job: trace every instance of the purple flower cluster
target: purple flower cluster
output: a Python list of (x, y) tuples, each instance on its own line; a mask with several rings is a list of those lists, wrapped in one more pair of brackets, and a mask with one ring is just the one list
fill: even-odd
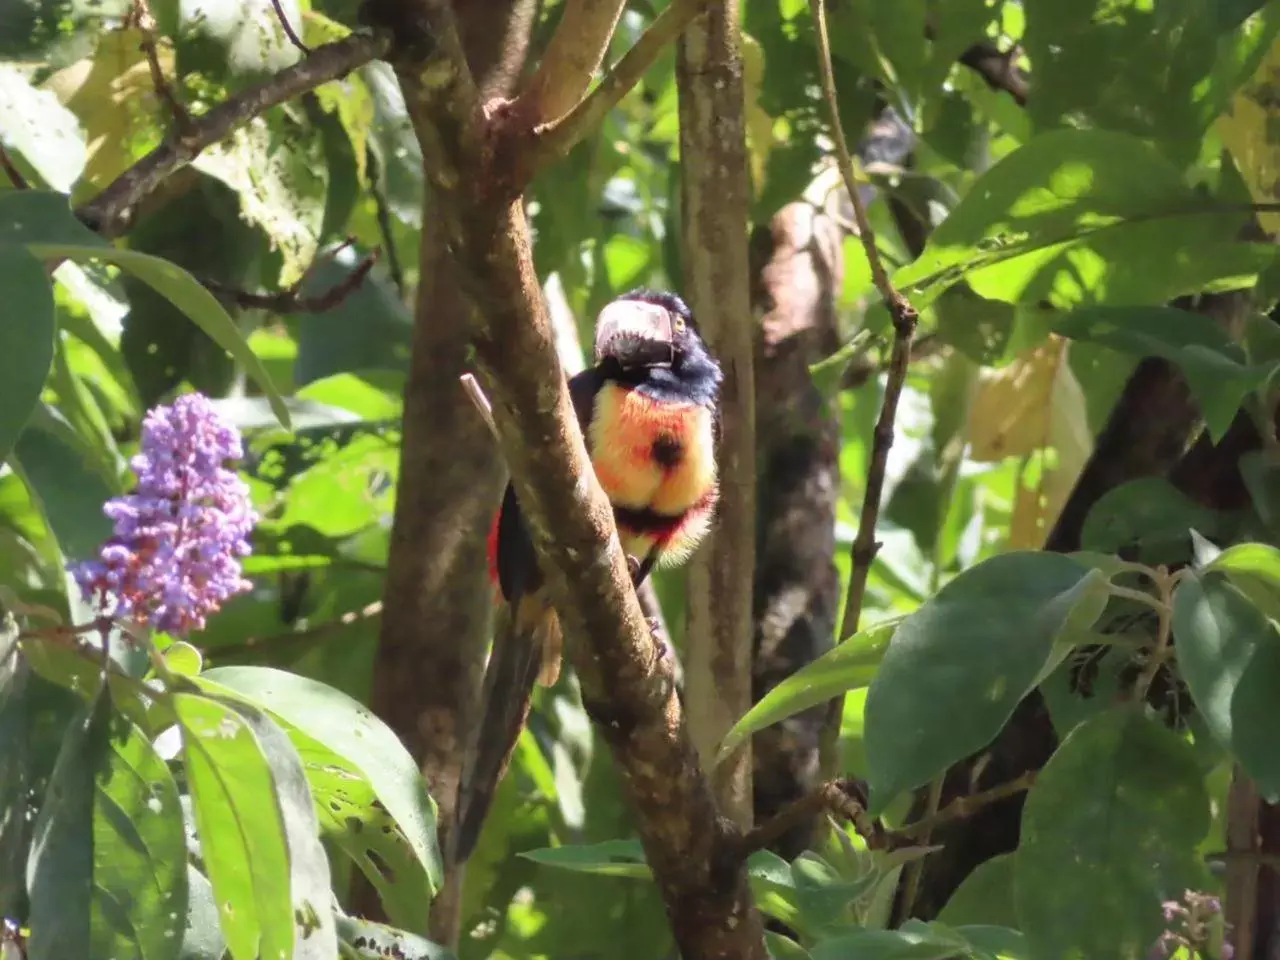
[(103, 511), (114, 523), (114, 534), (103, 546), (97, 559), (77, 565), (72, 571), (88, 602), (95, 602), (105, 615), (129, 619), (178, 636), (203, 628), (207, 617), (229, 598), (252, 587), (241, 575), (240, 559), (251, 552), (247, 538), (258, 517), (252, 508), (247, 486), (224, 463), (244, 455), (238, 431), (224, 422), (204, 395), (188, 393), (169, 406), (152, 409), (143, 422), (140, 452), (130, 461), (138, 481), (134, 492), (110, 500)]
[[(1165, 901), (1161, 906), (1167, 928), (1162, 934), (1152, 952), (1152, 957), (1162, 960), (1173, 956), (1182, 946), (1199, 956), (1210, 947), (1214, 938), (1211, 928), (1212, 921), (1222, 913), (1221, 901), (1216, 896), (1187, 889), (1181, 900)], [(1230, 942), (1223, 942), (1216, 954), (1207, 954), (1221, 960), (1233, 960), (1234, 948)]]

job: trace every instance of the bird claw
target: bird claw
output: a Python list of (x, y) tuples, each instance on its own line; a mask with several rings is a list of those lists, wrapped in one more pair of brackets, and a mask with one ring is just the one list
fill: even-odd
[(668, 659), (671, 652), (671, 648), (669, 644), (662, 636), (662, 626), (658, 617), (646, 617), (646, 623), (657, 648), (658, 661), (662, 661)]
[(641, 567), (641, 562), (629, 553), (626, 557), (627, 565), (631, 580), (634, 586), (639, 578)]

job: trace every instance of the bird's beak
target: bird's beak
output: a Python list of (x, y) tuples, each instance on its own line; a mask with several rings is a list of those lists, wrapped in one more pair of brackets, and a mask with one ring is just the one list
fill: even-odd
[(624, 369), (643, 367), (669, 367), (674, 359), (674, 337), (671, 313), (662, 306), (638, 300), (617, 300), (604, 307), (597, 319), (595, 339), (595, 357), (597, 362), (606, 358), (616, 359)]

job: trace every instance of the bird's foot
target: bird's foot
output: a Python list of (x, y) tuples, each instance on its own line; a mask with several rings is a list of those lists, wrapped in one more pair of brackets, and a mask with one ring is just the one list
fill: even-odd
[(657, 648), (658, 660), (661, 661), (669, 659), (671, 652), (671, 648), (668, 642), (663, 638), (662, 624), (658, 617), (646, 617), (646, 623)]
[(636, 585), (641, 573), (641, 561), (629, 554), (626, 555), (627, 567), (634, 587)]

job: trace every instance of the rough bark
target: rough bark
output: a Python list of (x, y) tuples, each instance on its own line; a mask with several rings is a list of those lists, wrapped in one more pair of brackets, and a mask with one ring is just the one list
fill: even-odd
[[(503, 471), (498, 453), (484, 424), (457, 383), (468, 367), (468, 314), (435, 212), (436, 197), (429, 195), (423, 220), (425, 228), (409, 377), (406, 385), (402, 454), (384, 597), (385, 609), (374, 675), (372, 707), (390, 724), (418, 760), (438, 806), (443, 848), (454, 814), (466, 737), (474, 723), (493, 598), (486, 576), (485, 531), (500, 497)], [(521, 67), (531, 19), (530, 0), (489, 0), (465, 4), (459, 21), (471, 66), (488, 90), (502, 93)], [(447, 864), (445, 889), (431, 906), (430, 933), (438, 942), (457, 941), (462, 875)], [(378, 913), (377, 898), (367, 889), (361, 905), (366, 915)]]
[(591, 470), (585, 444), (572, 407), (534, 267), (521, 195), (529, 176), (525, 151), (534, 138), (517, 114), (483, 101), (465, 62), (450, 6), (440, 0), (424, 0), (422, 24), (395, 8), (398, 46), (391, 52), (434, 190), (433, 214), (447, 238), (447, 250), (464, 295), (478, 374), (491, 400), (500, 444), (547, 575), (547, 585), (565, 631), (569, 657), (580, 678), (585, 708), (611, 749), (678, 946), (685, 960), (765, 957), (761, 921), (753, 906), (734, 824), (719, 815), (685, 723), (669, 664), (661, 659), (636, 599), (607, 498)]
[[(749, 262), (747, 246), (750, 192), (745, 136), (739, 0), (709, 3), (676, 44), (682, 167), (682, 207), (686, 297), (724, 371), (719, 449), (720, 497), (715, 528), (690, 569), (685, 674), (689, 720), (700, 754), (709, 762), (723, 736), (751, 705), (752, 586), (755, 551), (755, 419)], [(741, 826), (750, 826), (752, 816), (751, 755), (744, 747), (712, 773), (720, 808)]]
[[(756, 284), (752, 296), (761, 315), (756, 340), (756, 460), (759, 479), (756, 565), (753, 604), (754, 634), (753, 699), (757, 700), (800, 667), (824, 654), (833, 644), (840, 586), (834, 561), (836, 506), (839, 494), (839, 412), (816, 390), (807, 368), (839, 347), (833, 296), (843, 280), (843, 254), (839, 226), (806, 203), (793, 203), (781, 209), (753, 240)], [(753, 740), (753, 788), (755, 821), (764, 822), (817, 786), (819, 738), (825, 712), (820, 705), (758, 733)], [(818, 813), (797, 822), (772, 847), (790, 860), (811, 844)]]

